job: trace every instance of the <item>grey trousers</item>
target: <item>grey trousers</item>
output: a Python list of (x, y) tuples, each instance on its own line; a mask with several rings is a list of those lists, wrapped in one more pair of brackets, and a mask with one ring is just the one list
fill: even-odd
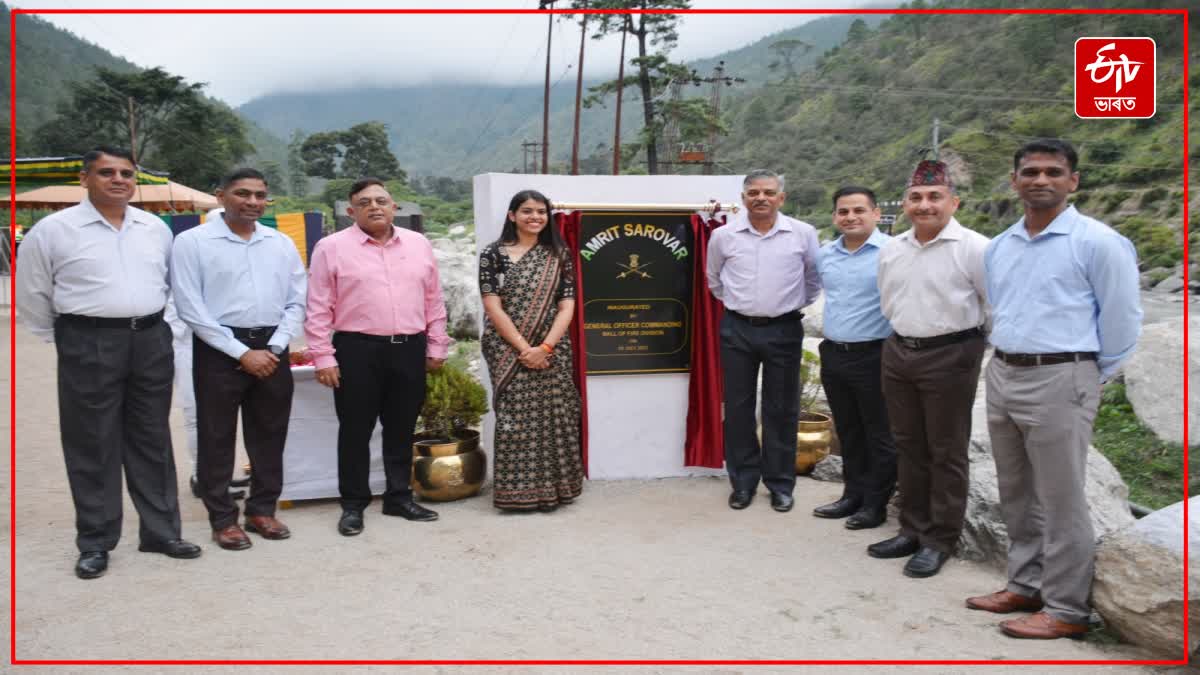
[(1094, 566), (1094, 535), (1084, 489), (1088, 451), (1100, 395), (1100, 380), (1097, 365), (1092, 361), (1020, 368), (993, 358), (986, 371), (988, 426), (997, 470), (1001, 509), (1010, 539), (1007, 568), (1009, 591), (1030, 597), (1040, 592), (1047, 614), (1071, 623), (1086, 623), (1090, 613), (1088, 601)]
[(170, 328), (163, 322), (141, 331), (84, 326), (59, 318), (55, 325), (55, 340), (58, 357), (58, 388), (61, 442), (76, 515), (77, 545), (80, 551), (112, 551), (120, 539), (123, 515), (122, 472), (139, 519), (139, 541), (151, 544), (181, 538), (175, 468), (168, 420), (173, 376), (173, 354)]

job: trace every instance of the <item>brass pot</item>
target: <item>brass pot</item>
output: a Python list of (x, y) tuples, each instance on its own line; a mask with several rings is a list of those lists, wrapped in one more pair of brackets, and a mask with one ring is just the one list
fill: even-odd
[(486, 476), (487, 455), (479, 448), (479, 432), (472, 430), (463, 430), (454, 433), (462, 439), (451, 441), (440, 439), (424, 439), (415, 441), (411, 484), (416, 494), (424, 499), (432, 501), (450, 501), (478, 495)]
[(480, 431), (470, 429), (460, 429), (454, 431), (452, 441), (425, 431), (414, 434), (414, 457), (449, 457), (466, 452), (477, 450), (479, 446)]
[(820, 413), (805, 412), (800, 414), (796, 440), (796, 460), (795, 465), (797, 475), (806, 475), (812, 471), (816, 464), (829, 455), (832, 438), (832, 432), (833, 426), (831, 417)]

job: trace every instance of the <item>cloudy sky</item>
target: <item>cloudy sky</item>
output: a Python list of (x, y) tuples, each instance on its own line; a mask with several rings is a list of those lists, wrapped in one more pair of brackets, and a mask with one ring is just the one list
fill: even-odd
[[(541, 82), (544, 76), (547, 18), (539, 15), (496, 14), (490, 15), (149, 15), (64, 14), (41, 17), (143, 67), (161, 66), (192, 81), (209, 82), (208, 93), (236, 106), (263, 94), (285, 91), (413, 84), (452, 80), (504, 84)], [(206, 3), (191, 0), (7, 0), (10, 7), (74, 10), (109, 6), (133, 9), (195, 7), (280, 8), (495, 8), (536, 9), (538, 0), (251, 0)], [(726, 15), (685, 15), (673, 58), (691, 59), (711, 56), (816, 18), (814, 14)], [(556, 20), (552, 45), (552, 79), (574, 78), (579, 44), (578, 24)], [(700, 9), (744, 8), (779, 9), (854, 7), (863, 2), (828, 0), (692, 0), (692, 7)], [(615, 38), (590, 42), (585, 58), (585, 78), (595, 78), (615, 75), (619, 42)]]

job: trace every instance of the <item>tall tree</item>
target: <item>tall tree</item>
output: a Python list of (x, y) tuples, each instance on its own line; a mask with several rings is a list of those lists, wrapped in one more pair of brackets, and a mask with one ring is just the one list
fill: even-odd
[(288, 146), (287, 165), (288, 170), (289, 194), (295, 197), (303, 197), (307, 195), (309, 183), (301, 148), (305, 139), (303, 132), (296, 128), (292, 133)]
[[(813, 44), (797, 39), (784, 39), (773, 43), (768, 47), (779, 56), (786, 71), (784, 82), (789, 82), (795, 80), (796, 76), (795, 52), (799, 50), (801, 55), (806, 54), (813, 49)], [(773, 68), (779, 64), (772, 63)]]
[(204, 188), (214, 185), (221, 173), (253, 151), (242, 122), (228, 108), (209, 101), (202, 94), (204, 83), (190, 83), (159, 68), (130, 73), (121, 73), (98, 66), (92, 79), (70, 83), (68, 96), (58, 104), (58, 115), (37, 128), (32, 138), (35, 151), (50, 154), (79, 154), (100, 142), (130, 147), (141, 164), (169, 172), (174, 180)]
[(284, 178), (284, 172), (282, 167), (279, 162), (271, 160), (263, 160), (260, 165), (259, 168), (264, 175), (268, 184), (271, 193), (275, 194), (286, 195), (288, 192), (288, 185)]
[[(646, 153), (648, 173), (658, 174), (657, 144), (661, 137), (662, 117), (656, 110), (655, 96), (663, 91), (675, 72), (667, 56), (678, 40), (677, 30), (679, 15), (673, 13), (657, 14), (640, 13), (632, 16), (627, 27), (625, 14), (593, 14), (594, 39), (626, 31), (636, 39), (639, 54), (630, 61), (637, 73), (619, 82), (615, 80), (589, 89), (594, 94), (605, 95), (618, 89), (635, 85), (641, 93), (643, 109), (643, 143)], [(690, 8), (690, 0), (586, 0), (572, 0), (572, 7), (579, 10), (586, 4), (588, 8), (604, 10), (674, 10)]]
[(385, 180), (407, 181), (407, 176), (389, 147), (386, 124), (379, 122), (365, 122), (345, 130), (315, 133), (307, 137), (300, 146), (300, 152), (307, 175), (329, 178), (353, 178), (372, 176)]

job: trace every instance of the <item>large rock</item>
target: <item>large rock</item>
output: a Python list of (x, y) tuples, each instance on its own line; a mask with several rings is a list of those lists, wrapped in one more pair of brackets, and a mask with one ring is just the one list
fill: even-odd
[[(984, 428), (984, 435), (974, 434), (968, 451), (970, 477), (965, 525), (959, 540), (958, 555), (966, 559), (1005, 565), (1009, 540), (1001, 512), (996, 472), (990, 444)], [(1089, 448), (1087, 463), (1086, 492), (1094, 531), (1097, 538), (1129, 525), (1135, 521), (1129, 510), (1127, 486), (1110, 462), (1096, 448)]]
[(481, 330), (482, 309), (478, 286), (478, 264), (474, 242), (470, 239), (432, 238), (430, 242), (433, 246), (448, 314), (448, 324), (447, 329), (451, 336), (460, 339), (477, 339)]
[[(1093, 605), (1109, 626), (1128, 642), (1158, 653), (1166, 658), (1177, 659), (1184, 655), (1182, 615), (1183, 603), (1183, 501), (1144, 517), (1134, 524), (1103, 539), (1098, 547), (1092, 596)], [(1200, 642), (1200, 566), (1193, 564), (1188, 571), (1189, 603), (1189, 642), (1186, 653), (1193, 653)], [(1200, 520), (1194, 515), (1200, 507), (1200, 496), (1189, 499), (1190, 518), (1188, 533), (1189, 549), (1193, 552), (1200, 550)]]
[(823, 311), (825, 300), (825, 294), (821, 293), (817, 300), (802, 310), (804, 315), (803, 322), (804, 333), (806, 338), (823, 338)]
[[(1183, 444), (1183, 381), (1180, 358), (1184, 354), (1183, 321), (1181, 317), (1145, 326), (1135, 352), (1123, 368), (1127, 395), (1139, 419), (1161, 439)], [(1195, 385), (1196, 373), (1200, 371), (1200, 350), (1191, 350), (1188, 355), (1189, 391), (1188, 411), (1189, 437), (1186, 445), (1196, 445), (1200, 436), (1200, 390)], [(1190, 335), (1200, 334), (1200, 320), (1192, 320), (1189, 324)]]

